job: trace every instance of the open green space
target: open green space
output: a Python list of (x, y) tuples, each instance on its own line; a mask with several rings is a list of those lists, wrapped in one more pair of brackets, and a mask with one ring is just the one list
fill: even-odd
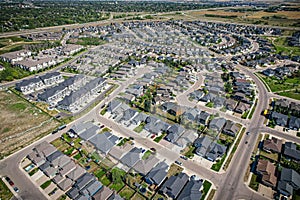
[(6, 200), (7, 199), (11, 199), (13, 196), (12, 192), (11, 192), (7, 186), (2, 180), (1, 178), (0, 181), (0, 199)]
[(293, 47), (288, 45), (287, 38), (285, 37), (279, 37), (275, 39), (273, 43), (275, 47), (276, 51), (276, 53), (279, 53), (287, 55), (300, 55), (300, 48), (298, 47)]
[(298, 91), (291, 91), (283, 92), (279, 92), (278, 95), (288, 97), (293, 99), (300, 100), (300, 94), (299, 90), (300, 92), (300, 88)]
[(259, 74), (259, 75), (265, 82), (270, 88), (272, 92), (277, 92), (287, 90), (295, 89), (299, 89), (300, 91), (300, 79), (296, 77), (294, 78), (285, 78), (282, 80), (277, 79), (274, 77), (269, 77), (262, 75), (264, 74)]

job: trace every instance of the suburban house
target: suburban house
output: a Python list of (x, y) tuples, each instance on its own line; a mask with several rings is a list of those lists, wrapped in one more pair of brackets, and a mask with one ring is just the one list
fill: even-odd
[(242, 114), (250, 109), (251, 106), (248, 104), (243, 102), (239, 102), (239, 103), (234, 110), (236, 112)]
[(293, 161), (298, 161), (299, 163), (300, 159), (300, 150), (297, 149), (297, 145), (294, 143), (290, 142), (286, 142), (284, 145), (283, 155), (288, 159), (295, 160)]
[(203, 184), (203, 182), (199, 180), (196, 180), (192, 179), (188, 181), (188, 182), (184, 187), (177, 199), (188, 200), (190, 200), (201, 199), (202, 195), (201, 191), (200, 190)]
[(292, 116), (291, 116), (288, 123), (288, 127), (293, 130), (298, 131), (300, 128), (300, 118), (299, 118)]
[(293, 191), (295, 190), (299, 190), (300, 186), (300, 176), (297, 172), (292, 169), (284, 168), (282, 168), (281, 175), (278, 184), (277, 189), (279, 192), (285, 196), (289, 197), (293, 195)]
[(108, 132), (104, 132), (106, 133), (98, 134), (94, 135), (93, 137), (89, 139), (89, 142), (95, 146), (95, 148), (103, 154), (107, 155), (108, 153), (114, 145), (115, 145), (117, 140), (115, 136)]
[(270, 187), (275, 188), (277, 183), (277, 178), (275, 175), (276, 170), (276, 166), (271, 163), (271, 162), (267, 160), (259, 159), (256, 169), (256, 170), (258, 174), (261, 178), (262, 183), (267, 186)]
[(197, 118), (197, 117), (200, 113), (201, 111), (197, 108), (190, 108), (186, 110), (181, 117), (182, 117), (182, 119), (187, 121), (190, 122), (195, 122)]
[(223, 118), (215, 118), (211, 120), (209, 124), (209, 128), (218, 132), (220, 132), (223, 128), (226, 122), (227, 121)]
[(263, 150), (267, 152), (277, 153), (281, 153), (282, 145), (283, 141), (275, 137), (270, 138), (272, 139), (267, 139), (263, 141)]
[(159, 160), (156, 156), (152, 155), (150, 155), (147, 159), (143, 159), (139, 160), (133, 168), (134, 168), (134, 170), (143, 176), (146, 176), (150, 171), (159, 161)]
[(225, 153), (227, 148), (226, 147), (226, 146), (218, 144), (218, 143), (211, 141), (213, 140), (206, 136), (199, 138), (194, 141), (194, 145), (196, 148), (196, 154), (202, 157), (206, 158), (211, 161), (215, 161), (218, 157), (222, 157)]
[(204, 111), (200, 111), (202, 112), (197, 116), (197, 121), (201, 124), (203, 125), (207, 125), (210, 117), (210, 114)]
[(171, 126), (167, 129), (166, 133), (167, 131), (167, 136), (164, 138), (168, 141), (172, 143), (175, 143), (183, 133), (186, 130), (183, 127), (178, 124), (175, 124)]
[(181, 173), (176, 176), (172, 176), (168, 179), (167, 180), (161, 187), (159, 191), (169, 197), (173, 199), (176, 199), (181, 191), (184, 187), (186, 183), (187, 183), (189, 179), (188, 175), (184, 173)]
[(64, 80), (63, 75), (62, 77), (61, 73), (57, 72), (50, 72), (52, 73), (48, 73), (44, 75), (41, 75), (40, 78), (42, 80), (46, 87), (47, 87), (63, 82)]
[(137, 162), (141, 160), (142, 154), (142, 149), (135, 147), (132, 149), (127, 153), (120, 159), (120, 162), (130, 168), (132, 168)]
[(191, 130), (187, 130), (189, 131), (185, 131), (176, 142), (176, 145), (180, 147), (185, 147), (189, 145), (193, 144), (193, 143), (198, 136), (199, 135), (195, 132)]
[(226, 124), (223, 129), (222, 132), (225, 134), (233, 136), (237, 136), (235, 135), (239, 132), (240, 128), (235, 122), (228, 120), (227, 119)]
[(176, 116), (182, 115), (184, 111), (182, 107), (172, 102), (166, 102), (161, 105), (163, 106), (161, 106), (163, 111), (167, 112), (171, 115)]
[(145, 178), (145, 181), (149, 184), (155, 184), (157, 186), (161, 185), (162, 183), (165, 179), (166, 178), (169, 166), (164, 162), (160, 162), (153, 168), (150, 171)]
[(8, 62), (12, 64), (14, 64), (19, 61), (23, 60), (23, 59), (32, 55), (32, 52), (31, 51), (19, 50), (21, 51), (17, 51), (5, 53), (0, 56), (0, 57), (3, 61)]
[(283, 126), (281, 127), (286, 127), (288, 122), (288, 116), (277, 112), (272, 112), (270, 118), (271, 116), (271, 119), (275, 121), (276, 125)]

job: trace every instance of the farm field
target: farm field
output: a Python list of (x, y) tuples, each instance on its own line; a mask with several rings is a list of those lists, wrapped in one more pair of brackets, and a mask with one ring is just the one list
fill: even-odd
[(51, 131), (58, 126), (59, 126), (59, 122), (52, 119), (47, 115), (32, 105), (16, 95), (10, 91), (0, 91), (0, 119), (1, 123), (0, 130), (0, 139), (1, 143), (0, 148), (0, 159), (16, 151), (34, 141), (38, 139)]

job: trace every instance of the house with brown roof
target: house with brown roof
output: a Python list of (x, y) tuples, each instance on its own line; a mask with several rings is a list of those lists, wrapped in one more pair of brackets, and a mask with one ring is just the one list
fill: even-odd
[(261, 176), (261, 180), (263, 184), (269, 187), (275, 188), (276, 186), (277, 181), (277, 177), (275, 175), (276, 169), (275, 165), (273, 165), (270, 161), (261, 159), (258, 162), (256, 170), (258, 174), (259, 175)]
[(270, 138), (272, 139), (267, 139), (263, 141), (263, 150), (270, 153), (272, 152), (273, 153), (280, 153), (282, 148), (282, 145), (283, 141), (275, 137)]

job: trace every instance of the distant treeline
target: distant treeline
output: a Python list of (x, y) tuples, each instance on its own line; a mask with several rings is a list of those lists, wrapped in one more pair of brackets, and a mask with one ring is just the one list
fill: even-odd
[(203, 16), (208, 17), (224, 18), (231, 19), (239, 17), (236, 15), (222, 15), (210, 14), (206, 14)]

